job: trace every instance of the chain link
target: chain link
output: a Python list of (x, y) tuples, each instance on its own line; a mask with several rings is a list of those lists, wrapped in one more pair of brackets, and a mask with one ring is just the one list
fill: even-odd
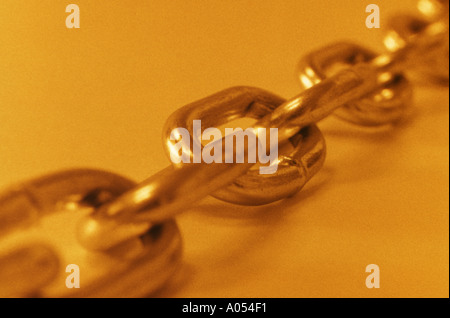
[[(448, 1), (422, 0), (418, 3), (423, 16), (399, 16), (392, 20), (390, 30), (385, 39), (388, 52), (380, 55), (352, 43), (336, 43), (315, 51), (300, 61), (297, 71), (302, 90), (300, 94), (287, 100), (259, 88), (247, 87), (233, 87), (182, 107), (170, 116), (165, 125), (163, 139), (168, 156), (174, 149), (174, 141), (170, 139), (171, 132), (178, 127), (184, 127), (194, 136), (192, 121), (199, 118), (207, 127), (222, 125), (236, 118), (247, 117), (257, 120), (252, 129), (257, 133), (260, 128), (278, 128), (278, 141), (280, 146), (279, 169), (272, 175), (259, 175), (250, 163), (174, 164), (139, 184), (114, 174), (92, 170), (76, 170), (54, 174), (22, 184), (0, 195), (0, 225), (2, 233), (33, 224), (45, 214), (58, 208), (60, 202), (73, 202), (77, 209), (90, 208), (78, 221), (77, 240), (88, 251), (99, 251), (101, 256), (127, 259), (120, 270), (106, 272), (81, 293), (68, 295), (79, 296), (131, 295), (131, 291), (144, 276), (154, 282), (134, 293), (142, 295), (158, 288), (169, 278), (180, 262), (181, 238), (173, 217), (209, 194), (222, 200), (243, 205), (262, 205), (288, 197), (300, 190), (323, 166), (326, 153), (325, 141), (316, 123), (332, 114), (358, 125), (371, 126), (391, 124), (401, 119), (411, 103), (412, 87), (405, 74), (418, 73), (439, 82), (448, 82), (449, 73), (448, 54)], [(0, 293), (8, 295), (65, 295), (60, 289), (43, 292), (56, 271), (58, 257), (51, 247), (37, 244), (16, 250), (0, 258), (1, 280), (8, 278), (11, 283), (0, 287)], [(41, 264), (42, 275), (29, 276), (25, 281), (21, 275), (30, 269), (15, 266), (19, 261), (31, 258), (32, 263)], [(105, 274), (120, 278), (120, 283), (103, 286)], [(246, 163), (248, 150), (243, 149)], [(135, 251), (135, 255), (129, 258), (130, 250)], [(234, 148), (235, 153), (242, 150)]]

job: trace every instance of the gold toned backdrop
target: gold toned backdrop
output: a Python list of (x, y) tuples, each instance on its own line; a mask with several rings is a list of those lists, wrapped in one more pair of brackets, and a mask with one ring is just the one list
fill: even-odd
[[(345, 38), (381, 52), (387, 18), (399, 11), (416, 11), (416, 0), (393, 1), (383, 0), (372, 1), (348, 0), (330, 1), (270, 0), (97, 1), (73, 0), (81, 9), (81, 29), (67, 29), (65, 7), (71, 2), (48, 0), (1, 0), (0, 5), (0, 187), (55, 170), (82, 166), (107, 169), (140, 181), (170, 164), (163, 150), (161, 132), (165, 120), (176, 108), (231, 86), (248, 85), (263, 88), (287, 98), (298, 94), (299, 86), (294, 71), (299, 58), (314, 49)], [(281, 202), (261, 207), (245, 207), (228, 204), (209, 198), (190, 211), (177, 217), (184, 241), (183, 267), (158, 296), (169, 297), (449, 297), (449, 183), (449, 155), (448, 88), (415, 85), (413, 112), (395, 128), (362, 129), (330, 117), (319, 124), (327, 142), (328, 153), (325, 166), (300, 193)], [(379, 265), (381, 273), (381, 289), (367, 289), (365, 267), (372, 263)], [(381, 29), (367, 29), (365, 6), (377, 3), (381, 11)]]

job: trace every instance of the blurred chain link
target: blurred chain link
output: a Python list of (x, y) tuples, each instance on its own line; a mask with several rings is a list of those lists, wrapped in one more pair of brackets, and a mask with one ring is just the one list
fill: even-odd
[[(176, 269), (181, 259), (181, 236), (173, 217), (208, 195), (230, 202), (243, 205), (257, 205), (266, 204), (292, 195), (301, 189), (321, 168), (325, 160), (326, 150), (325, 141), (316, 123), (331, 114), (358, 125), (371, 126), (391, 124), (401, 119), (411, 103), (412, 87), (407, 76), (431, 79), (436, 82), (449, 84), (448, 1), (420, 0), (418, 6), (421, 16), (401, 15), (393, 18), (384, 43), (389, 52), (379, 55), (353, 43), (336, 43), (315, 51), (303, 58), (297, 68), (302, 91), (299, 95), (287, 100), (259, 88), (247, 87), (233, 87), (182, 107), (170, 116), (165, 125), (163, 139), (168, 155), (173, 149), (174, 141), (170, 139), (171, 130), (184, 126), (194, 136), (192, 121), (199, 118), (207, 127), (223, 125), (237, 118), (248, 117), (257, 120), (253, 128), (256, 136), (259, 128), (278, 128), (279, 156), (277, 163), (279, 168), (274, 174), (260, 176), (252, 163), (174, 164), (139, 184), (112, 173), (86, 169), (61, 172), (20, 184), (0, 195), (0, 228), (3, 238), (3, 254), (0, 258), (0, 296), (42, 296), (46, 297), (69, 296), (95, 297), (118, 296), (144, 296), (160, 288)], [(36, 242), (32, 244), (15, 244), (14, 233), (35, 226), (43, 217), (61, 209), (84, 210), (77, 218), (76, 240), (82, 256), (93, 276), (88, 285), (74, 292), (65, 288), (63, 281), (54, 287), (62, 254), (73, 252)], [(235, 148), (234, 152), (243, 151), (246, 160), (249, 152)]]

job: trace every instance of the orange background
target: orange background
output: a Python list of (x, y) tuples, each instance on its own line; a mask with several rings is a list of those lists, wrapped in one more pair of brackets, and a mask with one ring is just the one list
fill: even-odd
[[(0, 5), (0, 187), (55, 170), (83, 166), (107, 169), (141, 181), (169, 164), (161, 143), (161, 132), (165, 119), (178, 107), (231, 86), (246, 85), (261, 87), (287, 98), (299, 93), (294, 71), (298, 58), (314, 49), (345, 38), (380, 51), (387, 18), (396, 12), (415, 10), (416, 0), (339, 1), (261, 0), (94, 1), (76, 0), (81, 9), (81, 29), (65, 28), (65, 6), (72, 2), (48, 0), (1, 0)], [(209, 199), (177, 218), (185, 243), (184, 266), (160, 296), (173, 297), (449, 297), (448, 88), (416, 87), (413, 112), (405, 122), (392, 129), (366, 130), (330, 118), (320, 123), (328, 145), (328, 156), (324, 169), (295, 197), (264, 207), (240, 207)], [(371, 3), (379, 4), (381, 11), (381, 30), (367, 29), (365, 7)], [(381, 272), (381, 289), (367, 289), (365, 267), (372, 263), (379, 264)]]

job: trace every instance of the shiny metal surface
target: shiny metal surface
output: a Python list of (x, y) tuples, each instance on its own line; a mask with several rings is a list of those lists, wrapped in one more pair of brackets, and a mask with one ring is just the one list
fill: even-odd
[[(278, 170), (272, 174), (261, 174), (255, 169), (250, 169), (243, 175), (235, 179), (229, 187), (224, 187), (213, 193), (212, 196), (228, 202), (245, 205), (257, 205), (266, 204), (294, 194), (302, 188), (306, 183), (323, 165), (326, 151), (323, 137), (316, 125), (311, 125), (296, 134), (279, 148)], [(187, 127), (191, 137), (191, 144), (195, 143), (193, 139), (194, 133), (192, 125), (193, 120), (197, 119), (201, 120), (204, 127), (217, 127), (234, 119), (245, 117), (259, 119), (270, 113), (285, 101), (272, 94), (260, 89), (249, 87), (234, 87), (218, 93), (197, 102), (184, 106), (171, 115), (166, 122), (163, 135), (163, 143), (169, 156), (175, 142), (170, 139), (171, 132), (178, 127)], [(234, 144), (234, 152), (239, 151)], [(193, 157), (192, 150), (188, 156)], [(228, 99), (231, 95), (234, 98)]]
[(316, 125), (310, 125), (301, 130), (284, 144), (280, 152), (278, 163), (278, 169), (276, 173), (263, 175), (259, 174), (258, 170), (252, 169), (248, 170), (246, 174), (235, 179), (232, 184), (213, 193), (212, 196), (225, 201), (242, 205), (256, 205), (267, 204), (295, 194), (302, 189), (305, 184), (321, 169), (325, 160), (326, 152), (325, 140)]
[[(228, 185), (235, 179), (242, 175), (254, 165), (250, 163), (235, 164), (227, 163), (214, 163), (208, 164), (186, 164), (179, 167), (168, 167), (140, 184), (140, 186), (125, 193), (112, 202), (102, 206), (97, 213), (103, 217), (110, 217), (126, 222), (132, 221), (157, 222), (170, 218), (192, 206), (195, 202), (223, 187)], [(363, 64), (350, 69), (345, 70), (305, 91), (296, 97), (283, 103), (272, 112), (264, 116), (255, 124), (255, 128), (261, 127), (266, 128), (274, 127), (278, 129), (278, 141), (281, 145), (304, 128), (331, 114), (335, 109), (348, 102), (366, 94), (379, 85), (374, 66)], [(250, 95), (248, 89), (240, 87), (220, 92), (207, 98), (215, 100), (217, 104), (212, 103), (209, 107), (218, 107), (217, 105), (229, 106), (239, 100), (236, 107), (246, 109), (261, 104), (260, 100), (267, 101), (275, 96), (260, 90), (256, 92), (262, 92), (262, 99), (256, 98), (254, 89)], [(192, 108), (205, 102), (200, 101), (188, 106)], [(234, 110), (229, 118), (236, 118)]]
[[(410, 50), (412, 52), (406, 72), (412, 75), (416, 81), (430, 80), (448, 85), (449, 77), (449, 40), (448, 25), (449, 21), (448, 12), (448, 0), (446, 3), (447, 8), (442, 11), (434, 6), (438, 1), (422, 1), (422, 3), (435, 3), (428, 5), (421, 5), (427, 14), (438, 17), (438, 22), (433, 22), (428, 20), (427, 16), (419, 16), (403, 14), (392, 18), (389, 22), (390, 29), (385, 38), (384, 43), (387, 49), (395, 54), (399, 54), (400, 51), (415, 41), (422, 40), (421, 44)], [(428, 34), (429, 36), (421, 38), (420, 34)], [(403, 60), (408, 61), (405, 57)]]
[[(161, 286), (171, 275), (179, 263), (181, 252), (181, 238), (176, 224), (172, 221), (152, 226), (146, 223), (121, 225), (111, 220), (92, 220), (91, 213), (96, 207), (133, 187), (135, 183), (118, 175), (103, 171), (87, 169), (80, 169), (55, 173), (14, 186), (0, 196), (0, 223), (2, 227), (0, 239), (0, 263), (2, 283), (0, 287), (0, 295), (7, 297), (40, 296), (51, 297), (109, 297), (143, 295), (149, 294)], [(67, 264), (63, 260), (72, 259), (75, 255), (80, 266), (84, 266), (83, 281), (87, 282), (82, 289), (67, 289), (64, 283), (57, 284), (61, 276), (65, 276), (64, 268)], [(56, 231), (57, 235), (46, 234), (38, 229), (45, 228), (46, 218), (57, 217), (51, 220), (75, 231)], [(77, 241), (83, 242), (86, 237), (95, 237), (95, 247), (90, 249), (104, 249), (102, 253), (90, 252), (79, 244), (71, 244)], [(81, 238), (76, 236), (75, 228), (81, 223)], [(141, 283), (143, 277), (148, 278), (146, 283), (136, 289), (137, 282)], [(93, 221), (97, 227), (91, 227)], [(60, 211), (66, 211), (62, 216)]]
[[(424, 15), (420, 17), (400, 16), (395, 19), (385, 42), (389, 52), (378, 55), (354, 44), (340, 43), (325, 47), (306, 56), (299, 65), (299, 77), (304, 89), (300, 94), (288, 100), (258, 88), (238, 86), (227, 89), (183, 107), (171, 115), (164, 128), (163, 141), (169, 156), (175, 143), (170, 138), (171, 132), (179, 127), (187, 129), (193, 138), (193, 120), (202, 120), (204, 128), (222, 125), (238, 118), (246, 117), (257, 119), (252, 128), (255, 133), (261, 128), (277, 128), (279, 149), (278, 171), (271, 175), (259, 175), (253, 162), (248, 163), (174, 164), (138, 184), (115, 174), (96, 170), (82, 169), (60, 172), (20, 184), (0, 194), (0, 280), (7, 283), (0, 285), (0, 295), (12, 296), (77, 297), (95, 297), (144, 296), (160, 288), (171, 276), (180, 262), (181, 248), (181, 237), (173, 218), (176, 214), (186, 211), (198, 201), (208, 195), (230, 202), (245, 205), (266, 204), (294, 194), (322, 167), (326, 155), (325, 141), (316, 123), (330, 115), (335, 114), (353, 123), (371, 126), (393, 123), (401, 118), (411, 101), (411, 86), (404, 75), (411, 71), (421, 73), (441, 82), (448, 81), (448, 1), (421, 0), (418, 7)], [(69, 291), (57, 280), (61, 278), (61, 266), (74, 257), (90, 268), (87, 286), (78, 291)], [(61, 215), (61, 219), (49, 223), (63, 226), (56, 229), (57, 237), (38, 229), (47, 219)], [(246, 160), (249, 149), (234, 149), (234, 156), (242, 150)], [(25, 264), (32, 264), (34, 269), (30, 270)], [(187, 155), (193, 158), (192, 149)]]
[[(375, 125), (396, 121), (410, 97), (409, 85), (401, 75), (404, 70), (417, 63), (417, 58), (426, 56), (432, 47), (442, 47), (442, 39), (448, 36), (448, 26), (437, 22), (430, 25), (403, 46), (395, 51), (375, 56), (367, 50), (344, 45), (340, 47), (342, 56), (318, 59), (322, 61), (347, 60), (358, 52), (361, 63), (352, 63), (335, 74), (320, 81), (313, 73), (311, 80), (315, 81), (314, 85), (296, 96), (282, 103), (257, 121), (253, 128), (278, 128), (278, 144), (283, 144), (304, 128), (319, 121), (333, 113), (339, 108), (346, 105), (364, 105), (364, 112), (354, 106), (351, 111), (345, 110), (340, 114), (352, 121), (367, 125)], [(250, 163), (235, 164), (221, 163), (187, 164), (175, 167), (169, 167), (151, 177), (132, 190), (122, 195), (112, 202), (101, 207), (98, 213), (108, 217), (119, 219), (123, 222), (135, 221), (160, 222), (190, 208), (195, 202), (225, 186), (229, 186), (235, 179), (245, 174), (254, 165)], [(242, 116), (252, 116), (265, 108), (272, 109), (268, 105), (281, 103), (280, 98), (263, 90), (252, 88), (239, 87), (225, 90), (186, 106), (181, 111), (184, 115), (172, 115), (164, 131), (164, 141), (167, 145), (167, 138), (172, 127), (183, 127), (192, 131), (190, 124), (193, 119), (205, 118), (206, 127), (212, 123), (221, 124)], [(237, 200), (244, 205), (246, 201), (241, 195), (237, 195), (229, 201)], [(217, 196), (223, 199), (227, 196), (219, 191)], [(363, 118), (363, 112), (371, 114), (367, 118)], [(353, 104), (362, 99), (365, 101), (360, 104)], [(223, 114), (217, 119), (217, 112)], [(376, 105), (376, 110), (370, 108)]]
[[(357, 124), (370, 126), (375, 125), (381, 125), (393, 122), (401, 118), (406, 108), (411, 105), (412, 88), (407, 79), (402, 74), (394, 74), (386, 73), (382, 76), (390, 76), (391, 79), (382, 86), (360, 99), (349, 103), (338, 109), (333, 113), (341, 118)], [(338, 72), (342, 69), (350, 67), (359, 63), (370, 63), (378, 54), (354, 44), (345, 42), (333, 44), (313, 52), (306, 56), (298, 65), (298, 77), (303, 89), (307, 89)]]

